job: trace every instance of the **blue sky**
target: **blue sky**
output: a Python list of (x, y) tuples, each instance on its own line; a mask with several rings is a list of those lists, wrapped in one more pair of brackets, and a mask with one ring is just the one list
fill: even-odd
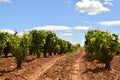
[(24, 32), (22, 31), (27, 31), (35, 29), (43, 30), (41, 29), (50, 30), (51, 30), (55, 32), (59, 37), (69, 41), (75, 44), (75, 43), (79, 43), (82, 45), (83, 45), (85, 40), (84, 37), (85, 32), (90, 29), (96, 29), (98, 28), (102, 30), (108, 30), (112, 33), (120, 34), (120, 9), (119, 11), (120, 5), (120, 0), (48, 0), (50, 1), (46, 0), (0, 0), (0, 30), (11, 32), (15, 30), (16, 30), (20, 33)]

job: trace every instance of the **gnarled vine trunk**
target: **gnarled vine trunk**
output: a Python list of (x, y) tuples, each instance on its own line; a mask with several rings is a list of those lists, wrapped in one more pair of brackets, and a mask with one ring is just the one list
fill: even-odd
[(111, 62), (113, 58), (113, 56), (110, 56), (106, 58), (105, 67), (106, 70), (111, 70)]

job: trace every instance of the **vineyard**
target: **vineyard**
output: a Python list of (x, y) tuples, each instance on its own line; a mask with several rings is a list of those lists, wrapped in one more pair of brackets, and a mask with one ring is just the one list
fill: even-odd
[(27, 33), (25, 32), (21, 35), (19, 35), (17, 31), (13, 34), (7, 33), (9, 32), (0, 31), (0, 80), (119, 80), (120, 78), (120, 55), (120, 39), (119, 35), (115, 34), (111, 34), (110, 32), (106, 31), (102, 31), (98, 29), (99, 30), (89, 30), (85, 35), (85, 42), (84, 47), (83, 47), (79, 44), (74, 45), (68, 41), (62, 39), (58, 37), (55, 33), (51, 31), (39, 30), (32, 30)]

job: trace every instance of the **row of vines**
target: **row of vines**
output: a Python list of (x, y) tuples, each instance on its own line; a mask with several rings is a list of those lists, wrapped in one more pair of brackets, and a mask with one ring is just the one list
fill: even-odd
[(99, 30), (89, 30), (85, 35), (85, 40), (86, 38), (85, 44), (86, 56), (91, 59), (96, 60), (101, 63), (104, 63), (105, 64), (105, 68), (109, 70), (111, 70), (111, 68), (110, 64), (114, 56), (115, 55), (116, 55), (120, 54), (120, 40), (119, 35), (115, 34), (111, 34), (107, 31), (102, 31), (98, 29)]
[(31, 55), (35, 54), (37, 57), (38, 58), (39, 58), (41, 54), (46, 58), (48, 55), (51, 56), (54, 54), (54, 55), (58, 54), (62, 55), (61, 54), (74, 51), (75, 50), (80, 47), (80, 44), (78, 44), (74, 45), (69, 42), (59, 38), (58, 37), (55, 33), (51, 31), (39, 30), (32, 30), (30, 31), (29, 32), (29, 33), (24, 32), (22, 35), (18, 35), (18, 33), (16, 32), (13, 34), (11, 34), (7, 32), (0, 31), (0, 55), (4, 55), (7, 59), (8, 55), (8, 54), (12, 54), (15, 58), (16, 64), (17, 64), (17, 68), (21, 68), (21, 65), (24, 60), (25, 60), (27, 55)]

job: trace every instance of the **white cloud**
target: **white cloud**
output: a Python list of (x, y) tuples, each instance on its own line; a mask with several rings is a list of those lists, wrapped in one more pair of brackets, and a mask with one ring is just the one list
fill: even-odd
[(104, 5), (114, 5), (110, 2), (104, 2)]
[(66, 26), (56, 26), (52, 25), (49, 25), (41, 27), (36, 27), (33, 29), (38, 30), (71, 30), (73, 28)]
[(32, 30), (55, 30), (53, 31), (58, 30), (69, 32), (72, 32), (74, 30), (87, 30), (91, 27), (83, 26), (77, 26), (73, 27), (65, 26), (58, 26), (52, 25), (49, 25), (41, 27), (36, 27)]
[(106, 26), (120, 26), (120, 20), (116, 20), (114, 21), (103, 21), (98, 23), (98, 24)]
[(65, 32), (74, 32), (72, 30), (68, 30)]
[(89, 15), (95, 15), (103, 12), (107, 12), (111, 10), (104, 6), (103, 5), (99, 0), (81, 0), (83, 1), (78, 1), (76, 4), (76, 9), (82, 13), (86, 13), (85, 12)]
[(109, 0), (105, 0), (103, 4), (106, 5), (111, 5), (112, 6), (113, 5), (111, 1)]
[(0, 3), (11, 3), (13, 1), (9, 0), (0, 0)]
[(89, 28), (90, 27), (82, 26), (77, 26), (73, 28), (76, 30), (88, 30)]
[(15, 32), (15, 31), (8, 29), (1, 29), (0, 32), (7, 32), (11, 34), (14, 34)]
[(65, 36), (73, 36), (73, 34), (71, 33), (65, 33), (61, 35)]

